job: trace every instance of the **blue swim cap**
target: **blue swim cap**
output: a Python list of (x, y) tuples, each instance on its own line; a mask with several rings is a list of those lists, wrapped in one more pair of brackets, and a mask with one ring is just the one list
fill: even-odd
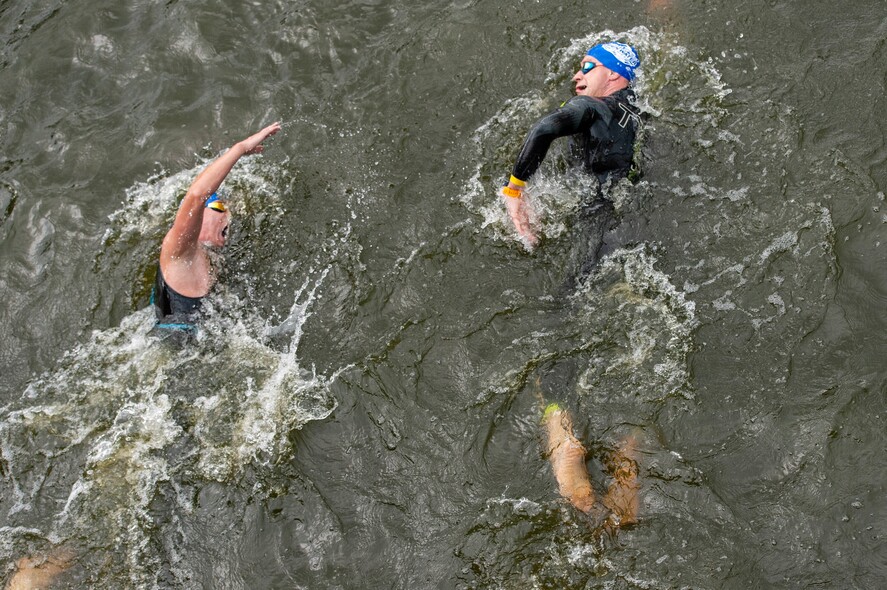
[(635, 77), (635, 69), (640, 66), (640, 60), (637, 52), (632, 46), (619, 42), (607, 42), (609, 43), (599, 44), (588, 50), (587, 55), (594, 58), (604, 66), (632, 82)]
[(216, 193), (212, 193), (209, 198), (205, 202), (205, 208), (209, 208), (221, 212), (225, 212), (228, 210), (226, 205), (223, 200), (225, 196), (221, 196)]

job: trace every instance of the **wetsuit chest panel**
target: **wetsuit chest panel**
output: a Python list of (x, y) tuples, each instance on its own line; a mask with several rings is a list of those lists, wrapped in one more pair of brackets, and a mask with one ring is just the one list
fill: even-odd
[(630, 95), (628, 90), (623, 90), (600, 101), (595, 101), (593, 107), (598, 115), (588, 129), (571, 137), (572, 143), (570, 152), (575, 164), (582, 166), (586, 171), (596, 175), (602, 184), (613, 177), (620, 178), (626, 176), (630, 170), (634, 153), (634, 147), (638, 118), (637, 111), (628, 101)]

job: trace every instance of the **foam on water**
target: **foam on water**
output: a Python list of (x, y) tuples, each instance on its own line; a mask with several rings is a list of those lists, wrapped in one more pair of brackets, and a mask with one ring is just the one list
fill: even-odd
[[(298, 339), (319, 281), (301, 301), (297, 293), (290, 322), (297, 323), (289, 349), (281, 352), (264, 344), (263, 325), (253, 319), (227, 325), (228, 334), (201, 336), (193, 347), (176, 350), (148, 334), (154, 322), (152, 310), (142, 310), (126, 318), (120, 327), (95, 333), (91, 341), (68, 353), (58, 370), (33, 382), (23, 397), (24, 408), (6, 412), (0, 431), (0, 441), (16, 499), (7, 511), (7, 519), (44, 520), (45, 515), (35, 514), (34, 496), (47, 493), (58, 496), (62, 483), (47, 490), (45, 473), (54, 469), (64, 472), (68, 494), (44, 536), (58, 543), (79, 531), (101, 545), (105, 527), (131, 550), (129, 569), (143, 583), (153, 559), (146, 554), (152, 521), (146, 509), (160, 484), (188, 472), (223, 482), (234, 482), (246, 465), (277, 461), (289, 451), (288, 433), (309, 421), (328, 417), (336, 405), (327, 388), (334, 378), (303, 372), (296, 356)], [(247, 377), (217, 381), (202, 371), (204, 364), (227, 364)], [(212, 397), (201, 396), (189, 402), (189, 390), (205, 388), (215, 391)], [(203, 329), (207, 331), (225, 326), (224, 318)], [(184, 378), (185, 388), (177, 387), (177, 375)], [(40, 463), (25, 455), (42, 455)], [(198, 447), (187, 447), (189, 439), (198, 442)], [(182, 421), (182, 410), (191, 415)]]
[[(195, 416), (195, 432), (202, 445), (198, 465), (204, 476), (223, 481), (238, 473), (243, 465), (255, 460), (276, 460), (290, 451), (288, 433), (310, 421), (326, 418), (335, 408), (335, 401), (328, 393), (328, 387), (346, 367), (327, 377), (303, 370), (296, 354), (305, 323), (311, 315), (310, 308), (326, 274), (325, 270), (314, 284), (306, 283), (297, 291), (288, 317), (276, 326), (263, 325), (257, 335), (255, 327), (241, 320), (231, 324), (225, 319), (210, 318), (206, 325), (207, 331), (225, 331), (226, 346), (231, 346), (231, 354), (259, 366), (262, 371), (243, 371), (236, 377), (240, 383), (227, 382), (226, 387), (240, 387), (235, 396), (215, 394), (196, 398), (195, 404), (204, 409), (204, 414)], [(282, 353), (270, 348), (264, 343), (268, 337), (278, 338), (283, 335), (289, 338), (289, 345)], [(228, 415), (220, 432), (218, 416)]]
[[(589, 303), (582, 308), (582, 321), (597, 324), (601, 310), (611, 310), (612, 315), (606, 318), (606, 325), (622, 325), (623, 329), (610, 329), (605, 332), (610, 338), (607, 354), (597, 362), (592, 362), (579, 381), (588, 394), (610, 399), (630, 394), (648, 402), (660, 400), (680, 391), (686, 394), (689, 380), (687, 362), (692, 346), (692, 333), (697, 325), (694, 302), (672, 284), (669, 276), (655, 268), (656, 257), (648, 246), (641, 245), (631, 249), (618, 251), (603, 261), (600, 271), (579, 296)], [(605, 299), (611, 300), (616, 306), (608, 305)], [(603, 292), (599, 287), (606, 284), (608, 288)]]

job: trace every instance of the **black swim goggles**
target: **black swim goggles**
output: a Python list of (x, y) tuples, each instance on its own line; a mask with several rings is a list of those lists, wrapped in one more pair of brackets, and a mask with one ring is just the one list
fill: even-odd
[(586, 74), (596, 67), (602, 65), (591, 61), (588, 61), (581, 64), (581, 69), (582, 74)]

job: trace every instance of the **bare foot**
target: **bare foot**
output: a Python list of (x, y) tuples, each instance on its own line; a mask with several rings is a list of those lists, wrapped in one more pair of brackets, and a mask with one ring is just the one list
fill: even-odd
[(23, 557), (16, 564), (16, 571), (6, 585), (5, 590), (42, 590), (50, 588), (54, 578), (71, 566), (74, 557), (73, 552), (67, 549), (59, 549), (44, 557)]
[(637, 456), (637, 440), (633, 434), (626, 437), (615, 451), (611, 454), (606, 463), (612, 473), (613, 479), (603, 500), (604, 505), (609, 509), (615, 518), (617, 527), (636, 523), (639, 505), (639, 488)]
[(547, 449), (555, 478), (558, 483), (560, 494), (582, 512), (589, 513), (595, 506), (595, 496), (585, 464), (586, 450), (572, 432), (572, 421), (569, 413), (561, 409), (555, 404), (550, 404), (545, 411), (543, 422), (548, 434)]

